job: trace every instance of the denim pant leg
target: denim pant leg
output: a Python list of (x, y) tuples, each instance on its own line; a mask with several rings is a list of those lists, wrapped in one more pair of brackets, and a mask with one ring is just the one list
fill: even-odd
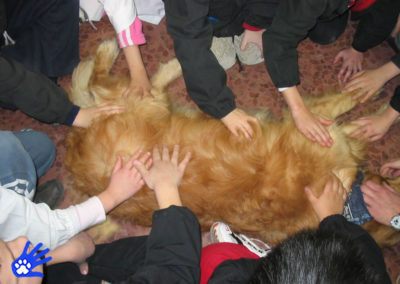
[[(23, 195), (32, 200), (35, 192), (38, 174), (39, 167), (42, 175), (51, 165), (55, 157), (55, 150), (54, 145), (46, 135), (35, 131), (23, 131), (14, 133), (9, 131), (0, 131), (0, 182), (3, 187), (13, 190), (19, 194)], [(24, 144), (26, 144), (26, 149)]]
[(56, 149), (54, 144), (52, 140), (44, 133), (28, 129), (21, 131), (12, 133), (17, 137), (31, 157), (36, 169), (37, 177), (41, 177), (50, 169), (54, 162), (56, 157)]

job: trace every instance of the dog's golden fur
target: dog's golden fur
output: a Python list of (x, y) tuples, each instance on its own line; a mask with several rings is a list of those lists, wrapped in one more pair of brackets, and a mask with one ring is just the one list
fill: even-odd
[[(154, 97), (140, 98), (137, 93), (123, 99), (120, 94), (127, 88), (128, 80), (110, 75), (109, 71), (118, 53), (118, 47), (114, 41), (105, 41), (98, 49), (95, 57), (79, 64), (73, 75), (71, 99), (80, 106), (88, 106), (107, 101), (123, 103), (127, 110), (122, 114), (104, 117), (94, 122), (89, 129), (73, 129), (67, 140), (66, 165), (73, 175), (78, 188), (91, 195), (97, 194), (105, 188), (108, 183), (111, 171), (118, 155), (126, 158), (140, 149), (151, 151), (154, 145), (167, 144), (171, 149), (174, 144), (180, 144), (182, 155), (189, 150), (193, 154), (180, 187), (180, 192), (183, 204), (189, 207), (198, 217), (203, 229), (208, 230), (213, 221), (220, 220), (232, 225), (234, 231), (251, 233), (273, 244), (304, 228), (317, 226), (318, 222), (304, 193), (304, 187), (308, 185), (319, 195), (331, 172), (337, 175), (349, 191), (365, 152), (363, 143), (346, 135), (355, 127), (348, 124), (328, 126), (329, 131), (335, 142), (331, 148), (325, 148), (313, 143), (300, 134), (288, 113), (284, 114), (283, 120), (275, 121), (268, 118), (264, 111), (253, 111), (260, 121), (260, 127), (254, 127), (255, 135), (250, 141), (243, 137), (234, 137), (220, 121), (193, 109), (172, 107), (164, 90), (170, 82), (181, 75), (179, 64), (175, 59), (162, 66), (152, 79)], [(137, 224), (150, 226), (152, 213), (157, 207), (153, 192), (145, 187), (140, 192), (113, 211), (113, 215), (128, 218)], [(349, 95), (340, 94), (321, 97), (307, 101), (310, 110), (328, 119), (333, 119), (352, 108), (356, 104)], [(391, 228), (374, 223), (369, 230), (380, 244), (392, 244), (398, 237)]]

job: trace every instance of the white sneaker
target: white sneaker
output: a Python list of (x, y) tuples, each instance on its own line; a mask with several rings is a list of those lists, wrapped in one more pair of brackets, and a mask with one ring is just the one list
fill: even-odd
[(233, 233), (228, 225), (222, 222), (216, 222), (214, 223), (213, 223), (210, 229), (210, 235), (211, 243), (218, 243), (225, 242), (230, 243), (239, 244), (239, 239), (235, 238), (235, 234)]
[(255, 65), (260, 63), (264, 61), (264, 59), (262, 56), (260, 48), (255, 44), (253, 43), (248, 43), (246, 48), (243, 52), (240, 48), (242, 42), (243, 34), (242, 35), (234, 37), (234, 48), (240, 62), (246, 65)]
[(249, 238), (243, 234), (236, 234), (232, 231), (228, 225), (222, 222), (215, 222), (210, 229), (210, 235), (211, 243), (219, 243), (224, 242), (244, 245), (246, 248), (260, 257), (264, 257), (271, 251), (271, 247), (267, 244), (257, 239)]
[(216, 57), (220, 65), (226, 70), (230, 69), (236, 62), (236, 54), (234, 44), (232, 40), (232, 37), (213, 37), (212, 43), (210, 49)]

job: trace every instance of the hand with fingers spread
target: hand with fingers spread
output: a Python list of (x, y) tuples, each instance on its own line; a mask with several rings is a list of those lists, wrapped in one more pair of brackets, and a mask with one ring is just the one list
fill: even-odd
[(360, 126), (354, 131), (350, 135), (350, 137), (356, 138), (356, 137), (362, 140), (369, 139), (367, 140), (371, 142), (376, 141), (382, 138), (387, 132), (392, 124), (397, 118), (400, 114), (390, 106), (382, 113), (383, 114), (378, 115), (362, 117), (355, 120), (350, 123)]
[(349, 79), (351, 75), (356, 73), (362, 70), (363, 53), (358, 51), (351, 47), (350, 48), (342, 50), (335, 56), (334, 60), (334, 64), (336, 64), (340, 61), (342, 61), (342, 65), (340, 70), (338, 74), (338, 80), (341, 82), (345, 83)]
[(249, 43), (253, 43), (257, 45), (261, 52), (261, 56), (263, 56), (263, 51), (262, 34), (264, 33), (265, 29), (264, 29), (257, 31), (253, 31), (246, 29), (245, 29), (242, 40), (240, 48), (242, 51), (246, 50), (247, 46)]
[(221, 120), (228, 129), (237, 137), (239, 135), (239, 131), (243, 133), (247, 139), (251, 139), (254, 133), (253, 129), (250, 123), (253, 123), (258, 125), (258, 119), (245, 113), (243, 110), (237, 108), (221, 119)]
[(400, 159), (389, 162), (388, 162), (382, 165), (380, 169), (380, 174), (384, 177), (392, 178), (396, 178), (400, 177)]
[(102, 115), (109, 115), (121, 113), (125, 111), (125, 107), (124, 106), (109, 104), (111, 103), (103, 103), (101, 104), (96, 106), (85, 108), (81, 108), (72, 124), (73, 126), (86, 128), (89, 127), (93, 120)]
[(150, 153), (143, 153), (139, 150), (123, 165), (122, 157), (118, 157), (112, 172), (110, 182), (106, 190), (98, 195), (99, 198), (103, 204), (106, 213), (108, 212), (132, 196), (141, 189), (144, 184), (144, 182), (138, 170), (134, 167), (134, 163), (136, 160), (141, 162), (145, 168), (149, 168), (151, 164)]
[(331, 215), (342, 214), (344, 209), (344, 205), (347, 198), (347, 193), (343, 186), (341, 182), (336, 176), (332, 174), (325, 186), (320, 196), (318, 197), (315, 196), (311, 188), (307, 187), (306, 186), (305, 191), (306, 195), (312, 206), (314, 211), (318, 217), (320, 221)]
[(400, 193), (387, 184), (380, 185), (372, 181), (368, 181), (362, 184), (361, 188), (366, 205), (368, 210), (377, 222), (390, 226), (392, 224), (390, 222), (392, 218), (400, 213)]
[(349, 92), (356, 91), (356, 94), (352, 98), (355, 100), (361, 99), (360, 102), (363, 103), (367, 101), (371, 97), (380, 89), (382, 88), (384, 84), (394, 77), (400, 74), (400, 69), (391, 60), (385, 64), (375, 69), (368, 70), (362, 71), (353, 75), (350, 80), (345, 86), (341, 92)]
[(181, 201), (179, 196), (178, 187), (180, 184), (187, 165), (190, 159), (191, 153), (187, 152), (181, 163), (178, 162), (179, 154), (179, 146), (175, 145), (171, 158), (169, 152), (167, 145), (163, 145), (162, 154), (160, 154), (158, 146), (154, 147), (152, 156), (153, 164), (151, 168), (147, 169), (142, 161), (135, 161), (134, 165), (140, 173), (149, 188), (154, 189), (160, 209), (167, 208), (172, 205), (181, 206)]
[(357, 73), (352, 76), (349, 81), (343, 88), (342, 92), (351, 92), (355, 91), (357, 93), (351, 98), (354, 100), (360, 100), (361, 103), (364, 103), (381, 89), (384, 84), (386, 83), (386, 79), (384, 75), (377, 69), (373, 69), (371, 70), (364, 70)]

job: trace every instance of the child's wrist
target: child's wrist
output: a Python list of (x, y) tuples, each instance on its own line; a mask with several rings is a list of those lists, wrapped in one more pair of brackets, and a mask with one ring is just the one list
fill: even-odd
[(386, 121), (387, 120), (391, 124), (399, 117), (399, 113), (390, 106), (388, 106), (386, 110), (382, 114)]
[(170, 185), (164, 184), (159, 186), (158, 186), (154, 189), (157, 201), (160, 208), (161, 209), (167, 208), (172, 205), (181, 206), (181, 202), (178, 189), (176, 185)]
[(107, 186), (106, 190), (99, 194), (98, 197), (102, 203), (105, 211), (107, 213), (113, 209), (114, 208), (115, 208), (118, 202), (116, 200), (113, 194), (110, 191), (112, 190), (108, 187)]

